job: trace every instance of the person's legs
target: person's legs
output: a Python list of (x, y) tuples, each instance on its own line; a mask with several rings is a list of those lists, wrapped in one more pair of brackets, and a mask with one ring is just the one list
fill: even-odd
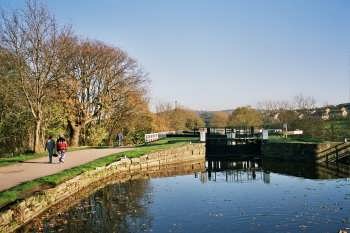
[(60, 162), (64, 162), (65, 155), (65, 151), (60, 151), (60, 155), (59, 160)]
[(49, 159), (49, 163), (52, 163), (53, 151), (54, 150), (48, 150)]
[(63, 151), (57, 151), (58, 156), (59, 160), (59, 162), (61, 162), (62, 152)]

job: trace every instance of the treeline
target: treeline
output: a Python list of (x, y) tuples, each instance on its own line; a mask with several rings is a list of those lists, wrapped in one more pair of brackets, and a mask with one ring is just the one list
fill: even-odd
[(284, 124), (286, 124), (289, 130), (303, 130), (303, 137), (317, 140), (340, 141), (344, 140), (344, 138), (350, 138), (350, 124), (349, 117), (344, 117), (336, 119), (322, 119), (322, 116), (315, 114), (317, 108), (316, 105), (316, 101), (311, 97), (306, 97), (301, 94), (288, 101), (266, 101), (259, 103), (257, 108), (253, 108), (249, 106), (239, 107), (230, 112), (226, 111), (221, 111), (209, 113), (204, 113), (200, 116), (205, 119), (206, 125), (210, 127), (230, 127), (241, 128), (253, 126), (259, 128), (278, 129), (282, 129)]
[(163, 109), (164, 112), (153, 113), (149, 110), (147, 93), (148, 83), (147, 77), (137, 62), (121, 49), (102, 42), (78, 37), (70, 27), (58, 25), (53, 15), (42, 5), (36, 1), (28, 1), (25, 9), (7, 13), (2, 12), (0, 26), (0, 153), (18, 153), (28, 150), (36, 152), (42, 150), (45, 139), (50, 135), (56, 137), (63, 134), (67, 138), (72, 146), (85, 145), (112, 145), (118, 132), (123, 132), (127, 143), (142, 143), (144, 133), (160, 130), (167, 130), (188, 129), (197, 125), (196, 120), (190, 121), (197, 117), (193, 112), (183, 109)]
[(196, 112), (191, 110), (184, 107), (172, 107), (172, 105), (167, 103), (168, 104), (158, 104), (155, 115), (154, 120), (156, 131), (179, 130), (191, 130), (196, 129), (201, 127), (205, 127), (205, 123), (203, 119)]
[(238, 128), (251, 127), (263, 127), (263, 116), (260, 111), (249, 106), (243, 106), (235, 109), (231, 112), (225, 111), (218, 111), (210, 113), (206, 112), (201, 114), (201, 116), (205, 121), (207, 127), (219, 127), (217, 128), (226, 127)]

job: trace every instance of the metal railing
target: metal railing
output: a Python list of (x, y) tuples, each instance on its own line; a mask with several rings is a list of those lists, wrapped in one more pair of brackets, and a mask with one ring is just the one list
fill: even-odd
[(176, 131), (166, 131), (162, 132), (159, 132), (155, 133), (145, 134), (144, 139), (145, 137), (145, 142), (148, 143), (153, 142), (166, 137), (168, 135), (172, 134), (176, 134)]

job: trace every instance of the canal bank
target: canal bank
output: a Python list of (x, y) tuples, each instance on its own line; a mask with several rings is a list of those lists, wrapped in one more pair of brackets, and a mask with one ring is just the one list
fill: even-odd
[[(137, 233), (152, 232), (156, 233), (171, 232), (185, 233), (192, 232), (212, 233), (219, 230), (223, 233), (239, 232), (243, 233), (266, 232), (339, 232), (339, 229), (348, 229), (349, 225), (349, 179), (345, 179), (340, 176), (325, 175), (320, 174), (317, 168), (312, 170), (306, 163), (296, 163), (277, 161), (268, 162), (264, 160), (257, 168), (253, 161), (249, 167), (246, 162), (221, 161), (221, 165), (218, 170), (209, 170), (208, 166), (206, 171), (196, 170), (189, 166), (188, 174), (181, 175), (182, 165), (164, 170), (173, 170), (175, 176), (168, 177), (166, 172), (158, 178), (145, 179), (141, 176), (135, 175), (133, 180), (102, 186), (74, 203), (68, 203), (65, 209), (65, 202), (60, 202), (58, 206), (54, 206), (51, 212), (47, 211), (17, 231), (18, 233), (37, 232), (61, 232), (65, 233), (88, 232), (110, 232)], [(286, 171), (285, 166), (289, 167)]]
[(207, 157), (214, 159), (220, 159), (231, 158), (243, 160), (260, 159), (273, 159), (289, 161), (306, 162), (316, 163), (329, 162), (342, 162), (350, 160), (350, 143), (345, 140), (345, 142), (317, 142), (290, 140), (282, 138), (277, 138), (273, 136), (269, 139), (267, 131), (259, 132), (254, 131), (254, 128), (248, 129), (242, 129), (238, 130), (230, 128), (207, 128), (204, 139), (206, 143), (206, 149)]
[[(17, 232), (21, 233), (28, 232), (34, 232), (39, 229), (45, 229), (45, 224), (43, 224), (43, 219), (54, 217), (58, 213), (63, 213), (69, 211), (70, 208), (78, 204), (82, 200), (88, 198), (93, 194), (109, 186), (120, 185), (127, 185), (133, 182), (146, 182), (151, 179), (190, 175), (196, 173), (201, 174), (206, 172), (205, 163), (205, 159), (200, 158), (197, 160), (193, 160), (189, 162), (183, 162), (158, 166), (158, 169), (154, 168), (154, 169), (138, 171), (137, 170), (127, 173), (125, 172), (117, 173), (107, 178), (94, 183), (76, 193), (61, 201), (57, 204), (51, 207), (37, 217), (36, 217), (27, 224), (20, 228)], [(128, 200), (127, 207), (129, 210), (132, 201), (133, 195), (129, 196), (131, 197), (125, 196), (123, 198)], [(114, 202), (108, 204), (115, 205), (119, 204)]]
[(9, 208), (0, 212), (0, 232), (9, 232), (13, 231), (44, 211), (54, 205), (70, 196), (95, 183), (97, 183), (115, 174), (132, 174), (135, 172), (158, 170), (162, 166), (174, 164), (181, 162), (188, 162), (205, 158), (204, 144), (180, 144), (177, 146), (173, 146), (160, 151), (145, 153), (142, 156), (134, 158), (124, 158), (95, 168), (84, 172), (71, 179), (67, 180), (52, 188), (39, 191), (28, 197), (8, 207)]
[(262, 158), (270, 159), (274, 159), (288, 161), (305, 162), (312, 163), (335, 162), (342, 159), (346, 158), (350, 153), (350, 143), (329, 142), (321, 143), (307, 143), (287, 142), (283, 142), (277, 143), (261, 143), (261, 154)]

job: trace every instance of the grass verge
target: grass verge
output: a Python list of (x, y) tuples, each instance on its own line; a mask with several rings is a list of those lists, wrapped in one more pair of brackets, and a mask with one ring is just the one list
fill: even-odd
[(324, 143), (329, 142), (324, 140), (318, 138), (314, 138), (305, 136), (288, 136), (288, 138), (284, 138), (281, 136), (269, 135), (269, 137), (268, 142), (271, 143)]
[(185, 138), (168, 138), (160, 140), (151, 144), (139, 146), (135, 147), (135, 149), (128, 151), (110, 155), (73, 168), (67, 169), (55, 174), (39, 178), (31, 181), (25, 182), (17, 186), (11, 188), (0, 193), (0, 208), (3, 209), (10, 204), (29, 196), (35, 192), (46, 189), (50, 187), (53, 187), (82, 173), (99, 167), (105, 166), (116, 161), (125, 156), (131, 158), (139, 157), (145, 154), (162, 150), (187, 144), (190, 142), (195, 142), (199, 140), (196, 138)]

